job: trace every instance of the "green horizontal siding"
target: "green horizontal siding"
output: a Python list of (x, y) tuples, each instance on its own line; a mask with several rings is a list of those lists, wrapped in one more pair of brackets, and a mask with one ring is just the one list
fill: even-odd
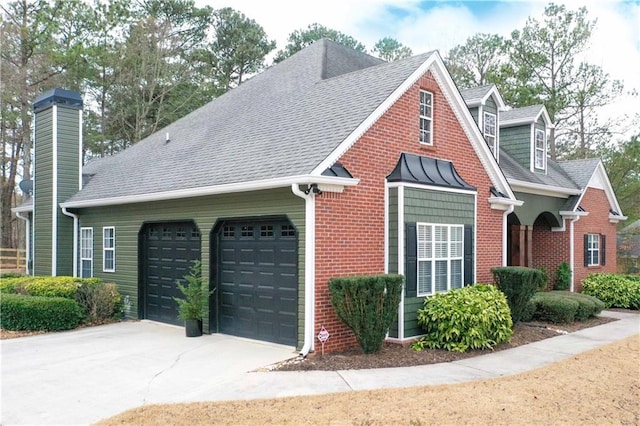
[(54, 202), (53, 197), (53, 152), (52, 148), (53, 138), (52, 134), (53, 114), (53, 109), (49, 108), (36, 114), (35, 121), (34, 166), (34, 243), (34, 274), (39, 275), (50, 275), (52, 268), (52, 207)]
[[(464, 194), (405, 187), (404, 192), (404, 219), (405, 223), (417, 222), (468, 225), (475, 225), (475, 194)], [(417, 322), (417, 310), (423, 307), (424, 297), (415, 297), (409, 298), (405, 297), (404, 304), (404, 337), (408, 338), (423, 334)]]
[[(185, 199), (80, 209), (81, 227), (94, 227), (94, 275), (116, 283), (123, 295), (128, 296), (131, 303), (130, 317), (138, 318), (138, 235), (144, 223), (170, 221), (194, 221), (201, 231), (201, 249), (203, 277), (208, 280), (210, 271), (210, 245), (211, 233), (216, 222), (220, 219), (268, 216), (286, 216), (298, 230), (299, 279), (298, 297), (298, 341), (302, 343), (304, 336), (304, 245), (305, 236), (304, 201), (292, 194), (289, 188), (264, 191), (210, 196)], [(116, 273), (102, 272), (102, 226), (114, 226), (116, 234)], [(209, 330), (208, 315), (205, 315), (205, 330)]]
[(500, 141), (500, 147), (512, 156), (519, 163), (526, 168), (529, 169), (531, 165), (530, 163), (531, 147), (532, 142), (531, 137), (531, 125), (523, 125), (519, 126), (501, 128), (499, 133)]
[(515, 207), (514, 212), (520, 222), (521, 225), (533, 225), (540, 214), (547, 212), (552, 214), (558, 222), (558, 226), (562, 225), (562, 220), (559, 214), (560, 209), (562, 208), (567, 200), (566, 198), (562, 198), (517, 192), (515, 192), (515, 196), (519, 200), (525, 201), (522, 206)]
[(405, 222), (417, 222), (474, 225), (475, 203), (475, 197), (471, 194), (463, 194), (413, 188), (405, 188), (404, 193), (404, 216)]

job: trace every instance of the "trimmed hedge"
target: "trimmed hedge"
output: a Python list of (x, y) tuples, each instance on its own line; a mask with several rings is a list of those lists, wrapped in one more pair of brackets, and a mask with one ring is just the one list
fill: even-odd
[(389, 274), (385, 275), (374, 275), (333, 278), (329, 280), (329, 288), (331, 295), (331, 301), (337, 315), (353, 332), (364, 353), (371, 353), (378, 352), (382, 347), (387, 332), (391, 324), (397, 317), (397, 313), (400, 301), (404, 278), (402, 275)]
[(114, 283), (105, 283), (99, 278), (80, 278), (65, 276), (52, 277), (46, 276), (19, 276), (17, 277), (9, 277), (0, 279), (0, 292), (4, 294), (19, 294), (38, 297), (61, 297), (77, 301), (82, 309), (85, 322), (96, 322), (122, 315), (122, 299)]
[(424, 298), (424, 309), (418, 310), (418, 323), (427, 334), (412, 345), (413, 349), (419, 351), (425, 348), (442, 349), (458, 352), (464, 352), (470, 349), (490, 349), (497, 344), (508, 341), (512, 335), (512, 320), (506, 297), (502, 292), (492, 285), (477, 284)]
[(506, 295), (510, 310), (513, 323), (520, 321), (522, 316), (526, 311), (528, 302), (536, 292), (543, 289), (548, 279), (544, 271), (538, 269), (515, 266), (508, 266), (506, 267), (498, 267), (491, 270), (494, 276), (494, 280), (499, 289)]
[(606, 308), (613, 307), (634, 309), (636, 310), (640, 309), (640, 277), (628, 275), (622, 275), (601, 273), (591, 274), (582, 281), (583, 291), (584, 294), (593, 296), (604, 302)]
[(528, 304), (526, 312), (522, 319), (524, 321), (536, 320), (557, 323), (570, 323), (576, 321), (584, 321), (590, 317), (598, 315), (604, 307), (604, 303), (596, 298), (587, 295), (565, 291), (552, 291), (550, 292), (539, 292), (534, 295)]
[(571, 281), (571, 277), (572, 273), (570, 266), (567, 262), (562, 262), (559, 266), (556, 272), (556, 279), (554, 287), (554, 290), (569, 290)]
[(49, 331), (73, 329), (77, 327), (82, 317), (82, 311), (79, 305), (72, 299), (59, 297), (28, 296), (16, 294), (3, 294), (0, 300), (0, 310), (2, 314), (0, 318), (0, 326), (8, 330), (42, 330)]

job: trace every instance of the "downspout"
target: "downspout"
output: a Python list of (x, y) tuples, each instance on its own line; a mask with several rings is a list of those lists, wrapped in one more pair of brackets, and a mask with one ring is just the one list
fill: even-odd
[(502, 226), (503, 230), (502, 247), (502, 266), (507, 266), (508, 262), (507, 256), (508, 256), (507, 250), (508, 228), (508, 222), (507, 218), (509, 214), (513, 212), (516, 206), (512, 204), (508, 206), (507, 210), (504, 211), (503, 216), (503, 221)]
[(580, 219), (580, 216), (576, 216), (571, 219), (570, 226), (570, 253), (571, 275), (570, 288), (570, 292), (574, 292), (574, 275), (575, 266), (574, 262), (575, 262), (574, 258), (575, 256), (574, 251), (575, 253), (574, 246), (574, 223)]
[(25, 271), (27, 275), (30, 275), (30, 270), (29, 266), (31, 259), (31, 249), (30, 251), (31, 243), (31, 235), (30, 237), (31, 231), (31, 222), (28, 216), (22, 216), (20, 212), (16, 212), (16, 216), (26, 222), (26, 234), (25, 232), (26, 240), (26, 266)]
[(299, 184), (292, 184), (291, 187), (293, 194), (305, 200), (305, 304), (304, 341), (302, 349), (300, 351), (300, 355), (304, 357), (314, 349), (314, 315), (315, 293), (315, 197), (313, 191), (306, 193), (300, 189)]
[(68, 211), (66, 207), (62, 207), (62, 213), (67, 216), (72, 217), (74, 222), (73, 225), (73, 277), (77, 277), (78, 265), (78, 252), (77, 248), (78, 242), (78, 225), (79, 219), (78, 215)]

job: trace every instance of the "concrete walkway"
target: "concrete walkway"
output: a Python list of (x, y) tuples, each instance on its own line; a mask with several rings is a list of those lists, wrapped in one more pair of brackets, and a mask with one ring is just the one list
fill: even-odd
[(140, 405), (156, 403), (251, 399), (320, 394), (361, 390), (456, 383), (492, 378), (525, 372), (640, 333), (640, 315), (606, 311), (602, 315), (621, 319), (610, 323), (514, 348), (454, 362), (411, 367), (361, 370), (294, 372), (267, 372), (254, 370), (295, 356), (293, 348), (267, 344), (221, 335), (212, 335), (194, 339), (183, 338), (183, 329), (151, 323), (139, 322), (117, 324), (70, 332), (2, 341), (2, 424), (88, 424)]

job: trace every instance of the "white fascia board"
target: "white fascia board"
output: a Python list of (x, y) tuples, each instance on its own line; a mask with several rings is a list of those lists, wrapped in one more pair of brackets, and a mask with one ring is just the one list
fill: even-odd
[(510, 206), (519, 207), (523, 205), (525, 201), (514, 199), (509, 199), (502, 197), (489, 197), (488, 201), (492, 209), (497, 210), (501, 210), (505, 211), (509, 209)]
[(443, 192), (453, 193), (468, 194), (472, 195), (477, 193), (477, 190), (469, 190), (457, 188), (451, 188), (440, 186), (436, 186), (424, 184), (420, 184), (407, 182), (389, 182), (388, 185), (389, 188), (405, 187), (426, 190), (431, 190)]
[(585, 211), (559, 211), (559, 215), (565, 219), (574, 219), (580, 217), (585, 217), (589, 215), (589, 212)]
[(497, 106), (498, 110), (505, 110), (507, 107), (505, 102), (500, 93), (495, 85), (493, 85), (492, 89), (488, 92), (483, 101), (484, 103), (489, 97), (489, 96), (493, 95), (496, 101)]
[(550, 196), (562, 198), (566, 198), (571, 195), (578, 195), (582, 193), (582, 191), (578, 189), (566, 188), (548, 185), (534, 183), (513, 179), (509, 179), (509, 182), (514, 191), (532, 194)]
[(618, 215), (614, 215), (610, 213), (608, 217), (610, 223), (612, 223), (617, 224), (618, 222), (627, 220), (629, 218), (626, 216)]
[(388, 109), (408, 90), (412, 87), (415, 82), (427, 72), (434, 61), (438, 53), (434, 52), (403, 82), (354, 130), (310, 173), (313, 175), (320, 175), (323, 171), (332, 166), (350, 149), (371, 126), (377, 122)]
[(79, 208), (126, 204), (168, 200), (222, 194), (289, 187), (293, 184), (309, 185), (314, 184), (322, 185), (322, 184), (338, 186), (357, 186), (360, 179), (323, 176), (301, 175), (282, 178), (269, 179), (257, 181), (236, 183), (195, 188), (135, 195), (88, 200), (65, 202), (60, 204), (60, 207), (67, 208)]
[(591, 186), (591, 182), (596, 179), (597, 174), (604, 183), (604, 191), (610, 204), (610, 208), (621, 215), (623, 215), (616, 196), (605, 169), (602, 161), (600, 161), (596, 167), (589, 181), (587, 188)]
[(33, 204), (28, 204), (30, 205), (22, 205), (17, 207), (11, 208), (11, 211), (14, 213), (20, 213), (29, 212), (33, 212)]

